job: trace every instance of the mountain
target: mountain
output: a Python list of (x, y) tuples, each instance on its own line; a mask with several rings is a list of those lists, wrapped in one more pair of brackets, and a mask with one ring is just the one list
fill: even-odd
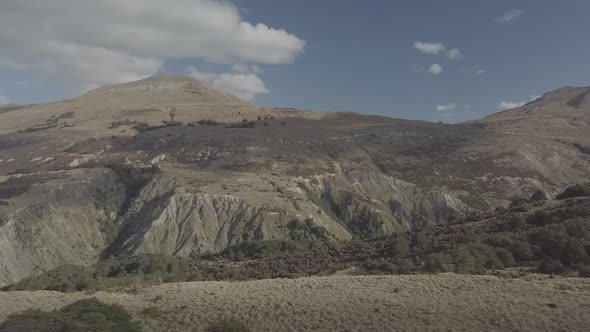
[[(560, 89), (528, 105), (473, 122), (453, 125), (396, 119), (346, 112), (319, 112), (291, 109), (258, 107), (190, 77), (164, 74), (134, 82), (103, 87), (70, 101), (28, 106), (0, 113), (0, 252), (0, 284), (7, 284), (63, 264), (91, 265), (101, 258), (128, 254), (151, 253), (185, 256), (197, 253), (216, 252), (245, 240), (310, 239), (329, 241), (375, 237), (429, 225), (443, 225), (455, 219), (476, 215), (507, 205), (513, 197), (527, 197), (540, 188), (552, 196), (569, 184), (590, 178), (590, 157), (586, 151), (588, 104), (582, 90)], [(174, 108), (176, 117), (168, 117)]]
[(565, 87), (545, 94), (541, 97), (521, 107), (490, 115), (477, 121), (485, 124), (491, 129), (498, 130), (510, 134), (531, 135), (559, 140), (567, 140), (588, 146), (590, 146), (590, 136), (586, 130), (590, 125), (590, 87)]

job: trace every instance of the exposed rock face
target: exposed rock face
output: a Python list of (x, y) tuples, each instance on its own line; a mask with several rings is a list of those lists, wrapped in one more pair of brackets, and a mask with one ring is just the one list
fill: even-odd
[(173, 182), (160, 179), (152, 181), (142, 189), (122, 223), (126, 224), (119, 237), (106, 251), (107, 255), (154, 253), (187, 256), (193, 253), (218, 252), (232, 245), (248, 239), (263, 240), (291, 238), (292, 221), (307, 218), (316, 226), (322, 227), (326, 235), (334, 239), (349, 239), (355, 236), (374, 236), (387, 234), (421, 225), (446, 222), (453, 215), (463, 217), (476, 211), (448, 194), (441, 192), (422, 192), (411, 184), (374, 173), (352, 172), (346, 175), (323, 175), (308, 179), (294, 179), (301, 187), (289, 187), (284, 190), (296, 194), (288, 196), (294, 207), (278, 212), (251, 205), (243, 197), (193, 193)]
[(285, 189), (293, 206), (283, 211), (274, 211), (249, 204), (243, 197), (195, 193), (173, 181), (156, 176), (134, 192), (132, 183), (113, 170), (104, 168), (62, 172), (45, 182), (33, 183), (28, 191), (13, 199), (13, 205), (1, 207), (3, 222), (0, 228), (1, 272), (0, 284), (12, 283), (32, 274), (66, 264), (85, 265), (92, 264), (102, 256), (145, 253), (160, 253), (172, 255), (188, 256), (192, 253), (218, 252), (233, 244), (249, 239), (264, 240), (293, 238), (300, 229), (294, 229), (294, 223), (306, 219), (315, 227), (321, 227), (315, 234), (338, 240), (383, 235), (421, 225), (446, 222), (451, 215), (464, 216), (475, 211), (445, 192), (423, 192), (411, 184), (378, 174), (359, 171), (336, 175), (332, 174), (293, 179), (294, 186)]
[(0, 207), (0, 216), (4, 221), (0, 223), (0, 284), (12, 283), (34, 273), (47, 270), (64, 264), (87, 265), (96, 262), (98, 256), (116, 232), (116, 224), (117, 214), (127, 192), (115, 173), (107, 169), (92, 169), (59, 174), (59, 178), (53, 179), (46, 182), (33, 184), (29, 191), (12, 200), (13, 204)]

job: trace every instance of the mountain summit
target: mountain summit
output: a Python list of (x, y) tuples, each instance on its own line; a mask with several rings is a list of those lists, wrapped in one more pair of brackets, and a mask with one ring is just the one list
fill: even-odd
[(110, 85), (93, 90), (82, 96), (82, 100), (100, 99), (104, 101), (104, 98), (114, 99), (120, 102), (122, 98), (131, 101), (138, 98), (144, 101), (149, 100), (151, 101), (175, 98), (169, 103), (188, 102), (206, 104), (212, 104), (233, 106), (237, 105), (252, 106), (252, 104), (229, 93), (222, 91), (205, 81), (188, 76), (176, 74), (159, 74), (140, 80), (126, 83)]

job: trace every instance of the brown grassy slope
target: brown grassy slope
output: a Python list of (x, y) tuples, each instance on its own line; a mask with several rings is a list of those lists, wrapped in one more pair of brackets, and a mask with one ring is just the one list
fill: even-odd
[[(79, 299), (94, 296), (105, 302), (122, 304), (145, 323), (145, 331), (203, 331), (209, 323), (224, 317), (232, 317), (242, 322), (254, 331), (328, 331), (443, 330), (498, 331), (516, 330), (523, 331), (585, 331), (590, 315), (590, 280), (558, 278), (504, 279), (488, 276), (468, 276), (449, 274), (434, 275), (306, 278), (294, 280), (282, 279), (241, 282), (201, 282), (163, 285), (139, 290), (135, 293), (64, 294), (52, 292), (0, 292), (0, 321), (10, 314), (33, 308), (52, 310)], [(152, 318), (145, 317), (144, 310), (150, 308)]]

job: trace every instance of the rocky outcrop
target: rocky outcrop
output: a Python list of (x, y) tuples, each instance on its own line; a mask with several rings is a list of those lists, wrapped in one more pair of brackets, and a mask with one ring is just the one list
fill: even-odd
[(447, 192), (434, 190), (428, 191), (422, 190), (414, 185), (379, 173), (360, 171), (352, 171), (344, 173), (318, 176), (308, 179), (300, 179), (300, 183), (307, 192), (310, 198), (345, 226), (354, 236), (369, 237), (384, 235), (428, 225), (447, 223), (452, 217), (462, 218), (478, 212)]
[(196, 192), (193, 188), (182, 186), (172, 179), (156, 175), (157, 171), (154, 167), (135, 168), (110, 166), (105, 168), (70, 170), (33, 184), (24, 192), (10, 199), (10, 204), (0, 207), (4, 221), (0, 227), (0, 248), (1, 284), (15, 282), (27, 276), (65, 264), (86, 265), (94, 263), (101, 257), (155, 253), (184, 256), (209, 252), (219, 252), (231, 245), (247, 240), (319, 238), (323, 240), (344, 240), (356, 237), (373, 237), (411, 229), (416, 226), (444, 223), (453, 216), (463, 217), (475, 211), (447, 193), (439, 191), (424, 192), (412, 184), (373, 172), (357, 171), (293, 179), (288, 187), (282, 190), (283, 198), (291, 204), (286, 208), (254, 206), (243, 197)]
[(0, 207), (0, 246), (0, 285), (14, 282), (33, 274), (67, 264), (86, 265), (94, 263), (100, 253), (116, 232), (116, 223), (117, 215), (126, 194), (126, 188), (119, 183), (117, 175), (111, 169), (99, 169), (79, 170), (54, 174), (51, 178), (39, 177), (32, 181), (30, 176), (8, 180), (15, 186), (26, 181), (30, 187), (25, 193), (11, 198), (10, 203)]

